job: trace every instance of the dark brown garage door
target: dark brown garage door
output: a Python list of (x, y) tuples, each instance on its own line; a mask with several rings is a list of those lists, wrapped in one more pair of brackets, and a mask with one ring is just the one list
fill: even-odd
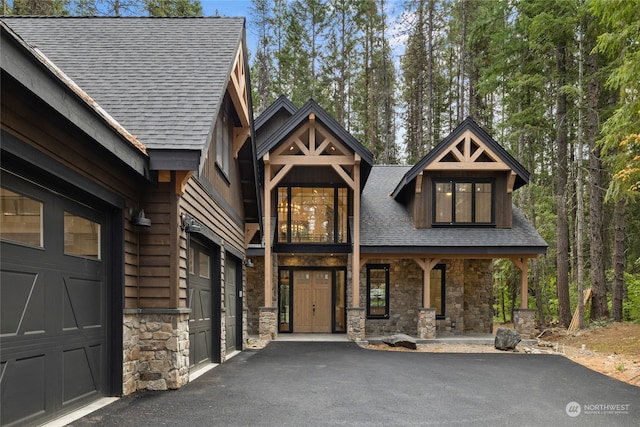
[(213, 344), (217, 336), (212, 326), (216, 323), (213, 315), (214, 311), (213, 302), (215, 298), (213, 284), (215, 256), (206, 247), (191, 240), (189, 252), (189, 304), (191, 309), (189, 323), (190, 349), (189, 353), (190, 361), (190, 369), (196, 369), (211, 362), (217, 357), (212, 353), (218, 344)]
[(0, 262), (1, 360), (1, 425), (31, 424), (61, 415), (102, 396), (105, 391), (107, 363), (107, 320), (108, 312), (106, 288), (108, 236), (106, 214), (12, 175), (3, 173), (0, 192), (2, 221), (0, 232), (2, 257)]

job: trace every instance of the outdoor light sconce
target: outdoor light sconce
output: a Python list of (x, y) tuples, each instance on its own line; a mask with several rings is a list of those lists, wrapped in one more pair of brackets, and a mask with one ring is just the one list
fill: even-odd
[(190, 217), (183, 213), (182, 215), (181, 213), (181, 229), (188, 233), (196, 233), (201, 231), (201, 227), (194, 218)]
[(129, 211), (130, 215), (130, 220), (133, 225), (139, 227), (151, 227), (151, 220), (145, 216), (144, 210), (137, 211), (132, 208), (131, 207)]
[(251, 259), (245, 258), (244, 265), (248, 268), (253, 268), (254, 266), (254, 265)]

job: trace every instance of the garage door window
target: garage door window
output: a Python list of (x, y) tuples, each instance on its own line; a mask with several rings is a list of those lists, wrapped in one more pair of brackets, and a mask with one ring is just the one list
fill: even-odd
[(64, 240), (65, 254), (79, 256), (98, 260), (101, 259), (100, 246), (100, 224), (65, 211), (64, 216)]
[(42, 220), (43, 216), (43, 203), (1, 187), (0, 192), (0, 203), (2, 212), (2, 216), (0, 224), (0, 239), (37, 247), (43, 247), (43, 224)]

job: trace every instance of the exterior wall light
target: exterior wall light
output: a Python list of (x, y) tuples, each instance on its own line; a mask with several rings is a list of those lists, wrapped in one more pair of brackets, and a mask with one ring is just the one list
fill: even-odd
[(183, 213), (182, 215), (181, 213), (181, 229), (188, 233), (196, 233), (201, 232), (201, 227), (194, 218), (191, 217)]
[(144, 210), (137, 211), (131, 208), (129, 214), (130, 212), (130, 220), (133, 225), (139, 227), (151, 227), (151, 220), (145, 216)]

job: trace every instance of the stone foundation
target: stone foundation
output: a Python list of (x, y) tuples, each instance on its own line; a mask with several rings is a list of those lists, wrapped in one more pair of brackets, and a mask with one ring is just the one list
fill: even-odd
[(358, 308), (348, 307), (347, 310), (347, 335), (349, 340), (354, 341), (365, 341), (365, 308)]
[(524, 339), (531, 339), (535, 338), (535, 325), (536, 327), (535, 318), (535, 311), (531, 309), (518, 309), (514, 311), (514, 328), (520, 335)]
[(127, 395), (139, 390), (160, 390), (177, 389), (188, 383), (189, 377), (189, 347), (188, 314), (182, 313), (138, 313), (124, 315), (123, 324), (123, 394)]
[(419, 308), (418, 333), (418, 338), (423, 339), (436, 339), (436, 309), (432, 308)]
[(259, 339), (268, 341), (277, 339), (278, 329), (277, 316), (278, 308), (276, 307), (259, 307)]

